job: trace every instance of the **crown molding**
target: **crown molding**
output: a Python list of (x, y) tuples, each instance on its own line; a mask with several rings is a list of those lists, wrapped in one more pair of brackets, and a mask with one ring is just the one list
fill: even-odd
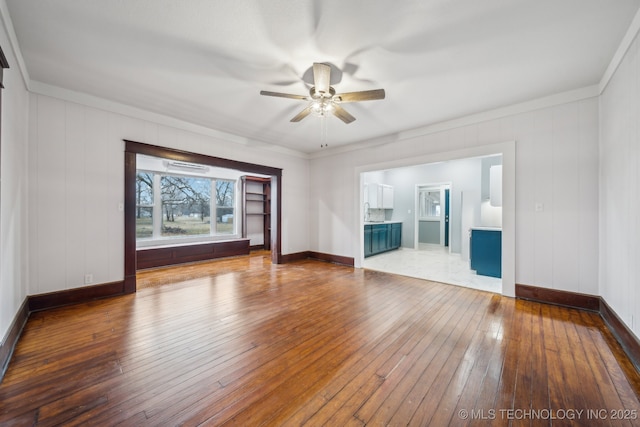
[(640, 8), (636, 13), (620, 44), (599, 83), (599, 94), (603, 93), (619, 66), (622, 62), (626, 54), (634, 41), (640, 30)]
[(25, 64), (13, 25), (7, 5), (5, 0), (0, 0), (0, 18), (5, 29), (5, 34), (6, 34), (10, 44), (11, 51), (17, 63), (24, 84), (28, 91), (30, 89), (31, 81)]
[(396, 133), (365, 141), (361, 141), (351, 144), (321, 151), (310, 154), (310, 158), (314, 159), (364, 149), (415, 138), (435, 133), (519, 114), (596, 97), (600, 94), (598, 85), (593, 85), (548, 96), (512, 105), (465, 116), (458, 118)]
[(30, 92), (40, 95), (47, 96), (106, 111), (182, 130), (245, 146), (252, 149), (259, 149), (304, 159), (308, 159), (308, 155), (302, 152), (252, 139), (220, 131), (170, 116), (146, 110), (92, 95), (55, 86), (32, 80)]

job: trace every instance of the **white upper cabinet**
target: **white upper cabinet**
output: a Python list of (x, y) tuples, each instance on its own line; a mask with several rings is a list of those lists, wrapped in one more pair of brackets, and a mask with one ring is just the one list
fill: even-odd
[(367, 185), (367, 189), (366, 193), (368, 197), (365, 196), (365, 201), (369, 202), (369, 208), (374, 209), (393, 209), (394, 190), (392, 186), (384, 184), (378, 184), (372, 183)]

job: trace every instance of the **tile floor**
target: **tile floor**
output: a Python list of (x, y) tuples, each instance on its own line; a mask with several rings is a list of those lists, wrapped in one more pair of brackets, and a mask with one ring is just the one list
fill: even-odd
[(363, 264), (364, 268), (424, 279), (482, 290), (501, 294), (502, 288), (501, 279), (487, 276), (476, 275), (474, 271), (470, 270), (468, 262), (462, 260), (460, 254), (449, 254), (448, 248), (437, 245), (420, 243), (419, 250), (404, 248), (372, 256), (365, 259)]

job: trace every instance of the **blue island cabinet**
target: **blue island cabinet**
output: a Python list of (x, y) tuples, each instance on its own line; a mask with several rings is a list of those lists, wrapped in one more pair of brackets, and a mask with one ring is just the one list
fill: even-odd
[(471, 228), (470, 255), (470, 267), (479, 275), (501, 278), (501, 230), (497, 229), (489, 229)]
[(378, 224), (365, 224), (364, 229), (364, 256), (366, 257), (392, 250), (397, 249), (401, 246), (402, 223), (380, 223)]

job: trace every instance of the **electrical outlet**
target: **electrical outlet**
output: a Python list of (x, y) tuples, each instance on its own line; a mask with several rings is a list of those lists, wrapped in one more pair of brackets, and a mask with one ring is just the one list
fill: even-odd
[(93, 282), (93, 275), (91, 274), (85, 274), (85, 276), (84, 280), (85, 284), (92, 284)]

